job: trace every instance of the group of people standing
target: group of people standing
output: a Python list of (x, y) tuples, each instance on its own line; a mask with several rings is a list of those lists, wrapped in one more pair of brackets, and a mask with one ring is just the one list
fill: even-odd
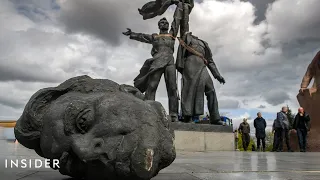
[[(274, 136), (273, 148), (272, 151), (275, 152), (283, 152), (283, 141), (285, 140), (287, 147), (288, 152), (293, 152), (290, 145), (290, 139), (289, 135), (290, 131), (290, 124), (289, 119), (287, 114), (288, 112), (288, 107), (282, 107), (281, 111), (277, 113), (277, 117), (274, 121), (272, 129)], [(300, 152), (306, 152), (307, 138), (308, 131), (310, 131), (310, 116), (306, 113), (302, 107), (300, 107), (292, 125), (292, 130), (297, 133), (298, 137)], [(265, 142), (266, 138), (266, 134), (265, 130), (267, 126), (266, 121), (262, 116), (263, 115), (259, 112), (256, 117), (254, 121), (254, 126), (256, 130), (257, 150), (260, 151), (261, 149), (261, 143), (262, 145), (262, 151), (266, 151), (266, 144)], [(245, 152), (246, 150), (247, 152), (250, 141), (250, 126), (245, 117), (237, 130), (235, 132), (236, 148), (237, 150), (238, 138), (238, 130), (242, 137), (242, 144)]]
[[(288, 152), (293, 152), (290, 145), (290, 139), (289, 135), (290, 131), (290, 125), (289, 120), (287, 115), (288, 109), (287, 107), (282, 107), (282, 111), (278, 113), (277, 114), (277, 119), (274, 120), (272, 131), (274, 132), (274, 143), (272, 151), (282, 152), (283, 150), (283, 141), (285, 140)], [(302, 107), (300, 107), (292, 125), (292, 129), (296, 134), (297, 132), (298, 137), (300, 152), (306, 152), (307, 140), (307, 135), (310, 130), (310, 118), (308, 114), (306, 113)]]
[[(260, 112), (258, 112), (257, 115), (257, 117), (254, 121), (254, 126), (256, 130), (257, 145), (257, 149), (260, 150), (262, 143), (262, 150), (265, 151), (265, 139), (266, 135), (265, 130), (267, 125), (265, 120)], [(242, 136), (242, 144), (245, 151), (247, 151), (250, 143), (250, 126), (248, 122), (247, 123), (247, 118), (244, 118), (242, 123), (240, 125), (238, 131), (239, 129), (239, 132)], [(236, 133), (238, 136), (237, 132), (236, 130)], [(236, 142), (237, 144), (237, 140), (236, 138)]]

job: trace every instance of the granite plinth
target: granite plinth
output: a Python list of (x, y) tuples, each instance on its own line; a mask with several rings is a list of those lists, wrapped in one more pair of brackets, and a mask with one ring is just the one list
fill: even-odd
[(174, 132), (175, 136), (174, 144), (177, 151), (200, 152), (223, 151), (234, 151), (234, 138), (233, 131), (232, 127), (228, 126), (224, 126), (205, 124), (197, 124), (174, 122), (176, 123), (171, 123), (170, 128)]
[(306, 112), (310, 115), (311, 121), (311, 129), (308, 135), (308, 140), (307, 151), (314, 152), (319, 152), (320, 150), (320, 113), (319, 109), (320, 105), (320, 92), (315, 89), (308, 89), (303, 92), (305, 93), (299, 93), (297, 96), (300, 106), (304, 108)]

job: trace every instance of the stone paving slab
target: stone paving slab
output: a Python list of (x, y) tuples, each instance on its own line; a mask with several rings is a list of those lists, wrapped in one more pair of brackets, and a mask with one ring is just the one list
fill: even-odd
[[(177, 158), (172, 165), (162, 170), (157, 177), (156, 177), (151, 180), (238, 180), (311, 180), (320, 180), (320, 153), (303, 153), (297, 152), (291, 153), (249, 152), (213, 152), (209, 153), (193, 152), (177, 152)], [(0, 180), (75, 180), (61, 174), (56, 170), (42, 168), (38, 169), (34, 168), (20, 169), (14, 168), (4, 169), (5, 159), (39, 159), (38, 155), (32, 150), (27, 149), (18, 144), (15, 144), (0, 140)]]

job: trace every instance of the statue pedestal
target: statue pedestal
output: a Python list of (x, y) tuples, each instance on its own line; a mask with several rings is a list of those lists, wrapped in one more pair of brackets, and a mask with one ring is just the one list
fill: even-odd
[(212, 125), (202, 124), (180, 123), (175, 123), (170, 123), (170, 129), (174, 131), (175, 137), (174, 143), (175, 145), (176, 151), (200, 152), (223, 151), (235, 151), (234, 139), (233, 128), (230, 126), (226, 126)]
[(297, 95), (297, 98), (300, 104), (300, 106), (304, 108), (306, 112), (310, 115), (311, 121), (311, 129), (308, 135), (308, 140), (307, 151), (312, 152), (320, 152), (320, 109), (319, 111), (320, 103), (320, 91), (318, 91), (314, 89), (307, 89), (303, 94), (301, 93)]

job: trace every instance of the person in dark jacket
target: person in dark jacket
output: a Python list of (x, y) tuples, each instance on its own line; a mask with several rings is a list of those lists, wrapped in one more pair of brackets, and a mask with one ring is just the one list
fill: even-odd
[(239, 132), (242, 136), (242, 140), (244, 151), (247, 151), (250, 141), (250, 126), (247, 122), (247, 120), (248, 119), (244, 118), (242, 123), (240, 124), (239, 128)]
[(295, 119), (293, 125), (293, 129), (295, 129), (297, 133), (298, 137), (299, 143), (300, 152), (306, 152), (307, 136), (309, 130), (310, 132), (310, 125), (309, 127), (310, 119), (310, 118), (308, 114), (304, 112), (304, 110), (301, 106), (298, 110), (298, 114), (295, 117)]
[(266, 136), (265, 129), (267, 125), (266, 126), (266, 122), (265, 120), (262, 116), (261, 112), (259, 112), (257, 113), (257, 117), (254, 121), (254, 126), (256, 130), (257, 146), (257, 151), (260, 151), (260, 145), (262, 141), (262, 150), (265, 151), (265, 138)]
[(288, 108), (284, 106), (283, 108), (282, 106), (282, 111), (278, 112), (277, 114), (277, 118), (275, 122), (275, 131), (277, 139), (276, 140), (276, 147), (277, 152), (282, 152), (283, 150), (283, 139), (285, 139), (288, 151), (288, 152), (292, 152), (290, 145), (289, 138), (289, 121), (287, 116)]
[(275, 152), (276, 150), (276, 141), (277, 137), (275, 131), (275, 125), (276, 121), (275, 119), (272, 126), (273, 140), (273, 147), (271, 152)]

